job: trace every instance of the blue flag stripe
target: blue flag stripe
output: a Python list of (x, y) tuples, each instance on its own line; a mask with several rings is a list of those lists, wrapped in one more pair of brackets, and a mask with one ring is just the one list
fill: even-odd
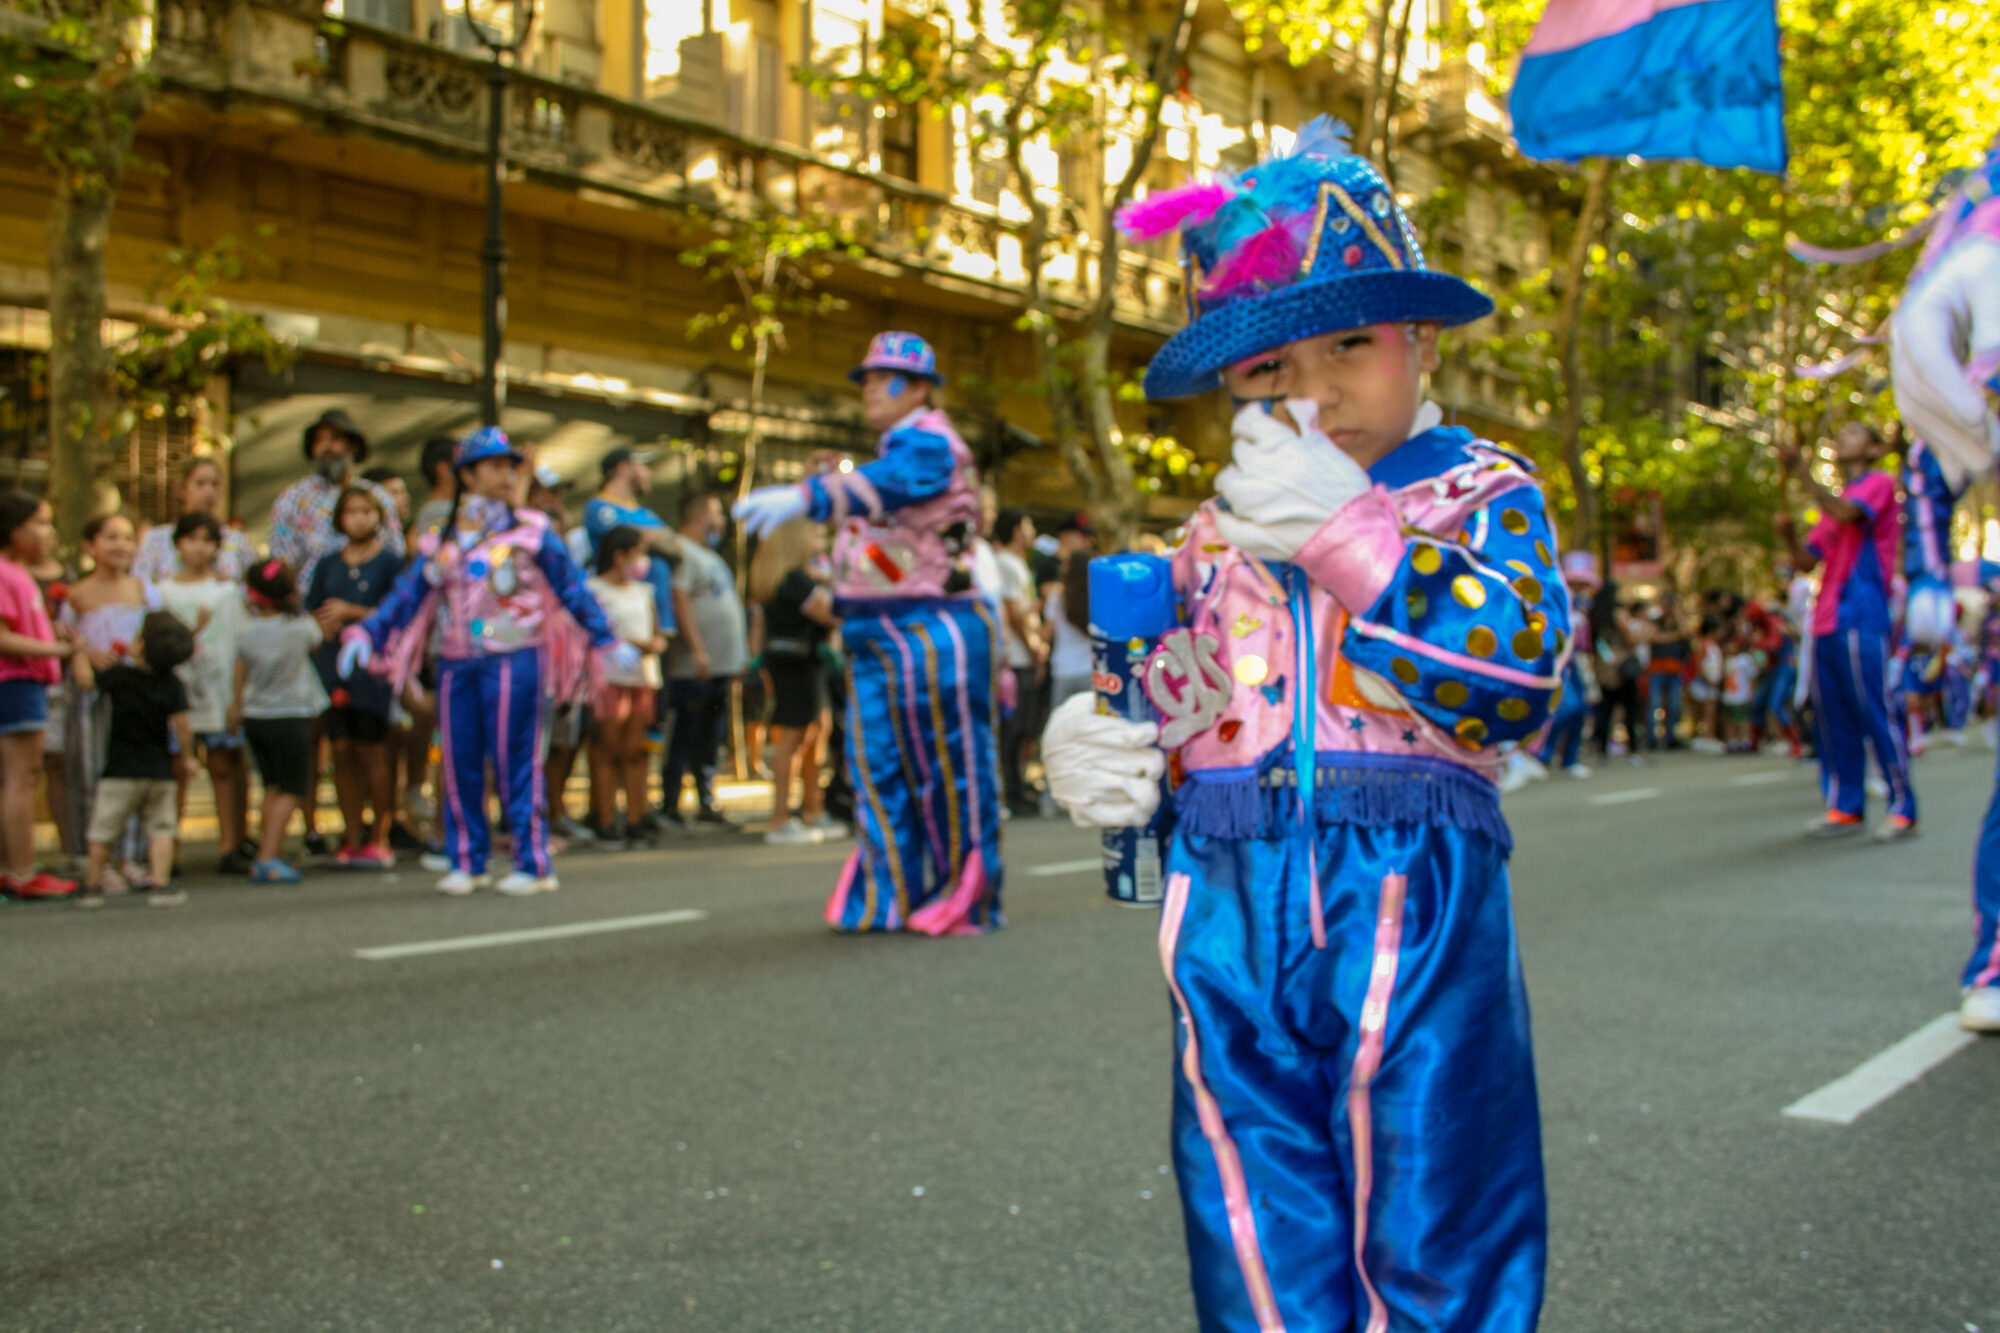
[(1509, 101), (1516, 139), (1524, 154), (1537, 159), (1573, 160), (1587, 156), (1638, 156), (1649, 159), (1695, 159), (1723, 168), (1740, 166), (1781, 175), (1787, 162), (1775, 0), (1707, 0), (1661, 12), (1645, 23), (1566, 51), (1525, 57)]

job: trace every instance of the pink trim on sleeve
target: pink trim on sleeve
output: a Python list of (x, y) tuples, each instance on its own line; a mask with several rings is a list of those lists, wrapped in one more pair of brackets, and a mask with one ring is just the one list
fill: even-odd
[(1293, 561), (1352, 614), (1359, 617), (1375, 604), (1397, 575), (1406, 547), (1399, 510), (1387, 491), (1378, 486), (1341, 507), (1300, 550)]

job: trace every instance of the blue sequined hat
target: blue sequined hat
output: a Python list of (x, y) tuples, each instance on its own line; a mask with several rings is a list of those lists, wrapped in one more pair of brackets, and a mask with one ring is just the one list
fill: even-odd
[(517, 462), (522, 461), (522, 456), (511, 444), (506, 434), (497, 427), (483, 427), (462, 439), (454, 452), (453, 466), (455, 472), (491, 458), (508, 457)]
[(1127, 205), (1118, 216), (1119, 229), (1142, 240), (1179, 228), (1190, 324), (1161, 347), (1146, 372), (1143, 388), (1150, 399), (1182, 398), (1218, 388), (1220, 370), (1255, 354), (1301, 338), (1382, 323), (1422, 322), (1458, 326), (1492, 313), (1493, 301), (1460, 278), (1429, 270), (1412, 228), (1383, 178), (1367, 160), (1350, 153), (1345, 129), (1322, 116), (1303, 126), (1292, 149), (1243, 172), (1187, 185)]

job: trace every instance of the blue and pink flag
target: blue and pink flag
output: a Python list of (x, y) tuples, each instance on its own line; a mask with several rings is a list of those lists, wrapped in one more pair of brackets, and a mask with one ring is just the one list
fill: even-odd
[(1524, 53), (1509, 102), (1516, 140), (1527, 157), (1570, 161), (1589, 156), (1636, 156), (1653, 160), (1694, 159), (1722, 168), (1740, 167), (1782, 175), (1786, 159), (1776, 0), (1551, 0)]

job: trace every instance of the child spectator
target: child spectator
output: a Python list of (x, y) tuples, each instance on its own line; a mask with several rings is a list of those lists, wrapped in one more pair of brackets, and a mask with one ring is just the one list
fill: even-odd
[[(653, 837), (665, 826), (649, 811), (647, 755), (643, 738), (655, 715), (656, 698), (662, 682), (659, 658), (668, 644), (658, 629), (654, 591), (649, 579), (651, 558), (642, 533), (636, 527), (621, 525), (606, 532), (598, 543), (595, 575), (586, 582), (619, 639), (638, 648), (644, 655), (637, 669), (621, 672), (607, 659), (601, 688), (593, 696), (594, 729), (591, 741), (592, 795), (599, 842), (618, 840), (616, 805), (621, 788), (625, 798), (625, 838)], [(559, 805), (560, 795), (551, 791), (551, 805)]]
[(54, 633), (43, 598), (29, 569), (48, 559), (56, 543), (51, 508), (46, 502), (18, 490), (0, 494), (0, 892), (17, 899), (55, 899), (74, 894), (77, 884), (37, 869), (34, 857), (34, 782), (43, 758), (43, 734), (48, 717), (50, 690), (60, 679), (59, 660), (71, 651)]
[[(55, 828), (66, 874), (70, 865), (79, 868), (85, 848), (84, 829), (71, 827), (66, 765), (64, 752), (71, 687), (68, 681), (68, 652), (57, 662), (59, 680), (48, 688), (48, 719), (42, 737), (46, 801)], [(51, 626), (58, 622), (59, 614), (79, 573), (74, 566), (57, 557), (51, 526), (49, 548), (41, 558), (23, 565), (39, 588)], [(36, 499), (23, 493), (22, 502)]]
[(88, 832), (89, 850), (80, 908), (102, 907), (103, 885), (115, 842), (135, 817), (144, 829), (149, 867), (149, 902), (158, 908), (183, 904), (186, 894), (173, 885), (172, 872), (178, 838), (180, 791), (195, 773), (194, 738), (187, 691), (176, 670), (194, 656), (195, 634), (171, 611), (148, 612), (129, 648), (130, 663), (118, 662), (97, 672), (88, 653), (78, 652), (75, 667), (79, 687), (93, 690), (108, 702), (105, 755)]
[(1757, 692), (1763, 661), (1761, 655), (1752, 648), (1748, 629), (1739, 629), (1734, 635), (1727, 661), (1721, 692), (1723, 720), (1723, 739), (1728, 753), (1752, 753), (1755, 749), (1751, 734), (1751, 707)]
[(344, 820), (343, 841), (334, 858), (344, 868), (385, 870), (396, 864), (387, 836), (396, 811), (388, 746), (392, 691), (385, 678), (364, 671), (343, 682), (336, 670), (337, 642), (342, 629), (365, 618), (386, 596), (403, 566), (402, 558), (387, 549), (384, 534), (396, 518), (384, 510), (374, 490), (357, 486), (346, 489), (336, 502), (336, 523), (347, 544), (336, 554), (322, 559), (315, 565), (303, 603), (324, 637), (313, 657), (318, 679), (332, 702), (321, 727), (333, 750), (336, 789)]
[(190, 722), (211, 779), (222, 851), (218, 873), (243, 874), (250, 869), (253, 848), (246, 848), (248, 781), (241, 736), (226, 729), (226, 718), (232, 694), (237, 635), (243, 620), (242, 586), (221, 576), (215, 565), (225, 540), (220, 523), (209, 513), (190, 510), (173, 525), (176, 571), (157, 586), (162, 602), (194, 635), (193, 657), (178, 672), (187, 691)]
[(329, 704), (310, 657), (324, 639), (317, 622), (301, 613), (294, 574), (283, 561), (273, 558), (251, 569), (245, 577), (248, 616), (239, 634), (228, 729), (242, 731), (263, 784), (258, 854), (249, 872), (254, 883), (297, 883), (304, 877), (283, 858), (286, 826), (316, 776), (313, 763), (312, 722)]
[[(765, 842), (780, 845), (813, 843), (846, 834), (839, 824), (826, 815), (819, 777), (821, 747), (825, 738), (826, 701), (819, 650), (838, 626), (831, 590), (814, 579), (808, 567), (824, 547), (824, 528), (810, 519), (802, 518), (783, 524), (763, 539), (751, 563), (750, 598), (763, 607), (761, 654), (769, 681), (769, 717), (775, 804)], [(791, 807), (792, 780), (795, 770), (803, 791), (798, 815)]]
[[(91, 571), (72, 585), (61, 616), (100, 674), (124, 656), (148, 612), (162, 608), (155, 585), (131, 573), (138, 539), (132, 521), (121, 513), (92, 517), (81, 530), (82, 549), (92, 562)], [(70, 701), (65, 753), (72, 831), (87, 830), (95, 803), (95, 781), (104, 764), (104, 728), (109, 724), (108, 703), (78, 684)], [(145, 839), (135, 823), (115, 850), (121, 865), (102, 884), (108, 890), (145, 887), (147, 874), (137, 859), (145, 853)]]

